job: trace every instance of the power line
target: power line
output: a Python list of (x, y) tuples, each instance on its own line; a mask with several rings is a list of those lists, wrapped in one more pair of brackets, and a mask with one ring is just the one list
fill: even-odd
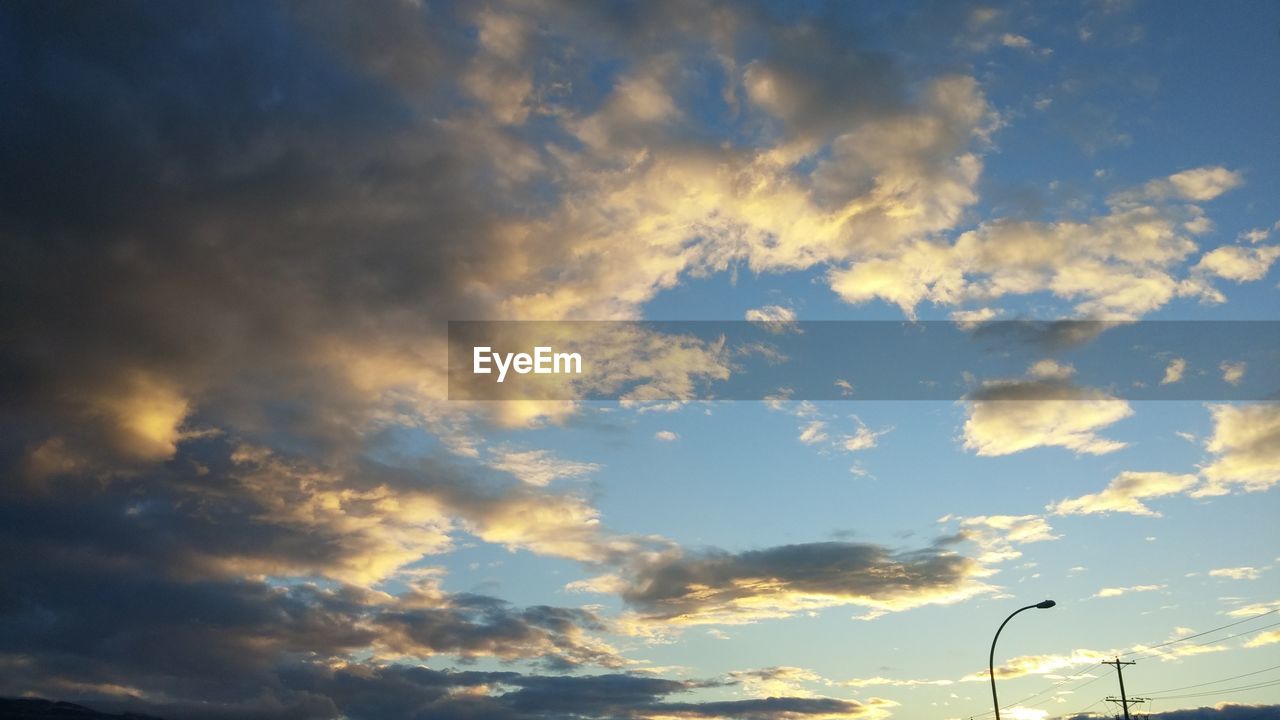
[[(1090, 671), (1097, 667), (1101, 667), (1102, 663), (1096, 663), (1071, 676), (1063, 679), (1038, 692), (1016, 701), (1001, 706), (1002, 711), (1025, 703), (1029, 700), (1033, 699), (1053, 690), (1062, 685), (1079, 679), (1081, 675)], [(976, 718), (980, 718), (985, 716), (994, 714), (994, 710), (989, 710), (982, 713), (971, 717)], [(1090, 682), (1098, 679), (1103, 676), (1091, 678)]]
[(1269, 615), (1280, 612), (1280, 608), (1276, 608), (1232, 623), (1198, 633), (1173, 640), (1157, 645), (1144, 648), (1140, 650), (1135, 650), (1122, 654), (1123, 657), (1139, 653), (1144, 653), (1164, 647), (1193, 639), (1241, 624)]
[(1104, 702), (1104, 700), (1098, 700), (1090, 705), (1073, 712), (1066, 714), (1069, 716), (1076, 716), (1081, 714)]
[[(1210, 644), (1217, 643), (1243, 636), (1258, 633), (1273, 627), (1280, 626), (1280, 622), (1276, 622), (1268, 625), (1246, 631), (1195, 644), (1190, 647), (1202, 647)], [(1141, 656), (1136, 659), (1143, 659), (1151, 657), (1157, 657), (1161, 655), (1160, 653), (1152, 653)]]
[(1206, 697), (1235, 692), (1239, 692), (1270, 687), (1280, 685), (1280, 680), (1270, 680), (1270, 681), (1229, 688), (1178, 695), (1171, 695), (1158, 697), (1152, 699), (1167, 700)]
[[(1150, 651), (1191, 640), (1280, 612), (1279, 607), (1261, 613), (1197, 633), (1140, 649), (1121, 654), (1120, 657), (1126, 657), (1139, 653), (1148, 653), (1137, 660), (1160, 655)], [(1075, 674), (1075, 677), (1066, 678), (1055, 683), (1038, 692), (1017, 701), (1001, 706), (1002, 711), (1017, 706), (1051, 691), (1068, 682), (1078, 679), (1080, 675), (1101, 667), (1106, 663), (1098, 662)], [(1198, 644), (1196, 646), (1225, 641), (1243, 635), (1259, 632), (1280, 624), (1279, 622), (1252, 630)], [(1069, 689), (1074, 692), (1111, 674), (1112, 670)], [(994, 710), (988, 710), (970, 717), (976, 719), (994, 715)], [(1053, 698), (1049, 698), (1033, 706), (1042, 705)]]
[(1184, 686), (1164, 689), (1157, 691), (1146, 692), (1145, 695), (1154, 695), (1210, 685), (1251, 676), (1278, 669), (1280, 669), (1280, 665), (1276, 665), (1271, 667), (1222, 679)]
[[(1129, 708), (1130, 704), (1141, 702), (1141, 699), (1130, 700), (1127, 698), (1123, 681), (1122, 667), (1126, 665), (1133, 665), (1136, 661), (1121, 661), (1118, 657), (1113, 661), (1106, 663), (1115, 667), (1118, 677), (1121, 696), (1118, 701), (1122, 708), (1125, 720), (1130, 720)], [(1107, 702), (1118, 702), (1113, 698), (1108, 697)]]

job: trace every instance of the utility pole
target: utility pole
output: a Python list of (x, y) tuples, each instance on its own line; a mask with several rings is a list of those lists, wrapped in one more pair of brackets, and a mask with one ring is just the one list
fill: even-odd
[(1117, 671), (1121, 696), (1118, 700), (1111, 697), (1105, 699), (1110, 702), (1117, 702), (1122, 705), (1125, 720), (1130, 720), (1129, 705), (1144, 702), (1145, 698), (1136, 698), (1131, 700), (1126, 697), (1122, 671), (1123, 666), (1136, 664), (1132, 661), (1120, 661), (1118, 657), (1113, 661), (1104, 661), (1103, 664), (1114, 665)]

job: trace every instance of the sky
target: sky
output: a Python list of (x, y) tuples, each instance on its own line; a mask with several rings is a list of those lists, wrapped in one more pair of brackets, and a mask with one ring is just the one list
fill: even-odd
[[(0, 3), (0, 387), (0, 697), (40, 697), (171, 718), (886, 720), (993, 717), (986, 663), (992, 635), (1009, 613), (1049, 597), (1057, 606), (1023, 612), (1004, 629), (994, 657), (1003, 716), (1026, 720), (1112, 716), (1119, 657), (1128, 695), (1165, 720), (1250, 720), (1280, 713), (1280, 406), (1276, 405), (1280, 271), (1280, 6), (1274, 2), (886, 3), (235, 2)], [(479, 399), (454, 386), (449, 331), (470, 320), (514, 348), (565, 342), (585, 356), (586, 376)]]

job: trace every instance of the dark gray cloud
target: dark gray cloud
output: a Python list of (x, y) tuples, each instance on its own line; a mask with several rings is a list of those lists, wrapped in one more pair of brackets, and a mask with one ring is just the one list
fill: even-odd
[[(840, 114), (870, 118), (897, 102), (896, 76), (884, 56), (850, 50), (827, 59), (838, 32), (817, 21), (788, 29), (754, 9), (669, 5), (514, 8), (492, 23), (484, 8), (437, 5), (233, 2), (15, 3), (0, 5), (0, 473), (0, 692), (109, 700), (175, 717), (637, 717), (652, 714), (770, 717), (859, 711), (853, 702), (794, 699), (711, 704), (669, 701), (700, 684), (625, 675), (568, 678), (517, 673), (467, 673), (381, 663), (384, 657), (513, 660), (557, 670), (622, 666), (618, 654), (592, 636), (605, 628), (593, 611), (546, 606), (515, 607), (493, 597), (445, 592), (428, 574), (406, 589), (388, 582), (400, 569), (448, 550), (457, 534), (601, 567), (623, 567), (639, 547), (671, 552), (670, 543), (607, 535), (587, 501), (423, 460), (396, 467), (369, 459), (388, 448), (379, 430), (405, 416), (417, 428), (438, 421), (444, 319), (501, 316), (510, 298), (540, 297), (553, 282), (582, 282), (584, 305), (621, 294), (592, 261), (626, 247), (573, 247), (617, 229), (567, 221), (579, 205), (559, 202), (576, 178), (625, 157), (607, 146), (563, 162), (584, 144), (573, 125), (611, 102), (619, 76), (645, 72), (676, 96), (724, 97), (704, 108), (714, 119), (678, 114), (633, 136), (675, 148), (675, 156), (739, 162), (755, 152), (765, 114), (778, 117), (788, 132), (833, 133)], [(682, 558), (644, 569), (655, 584), (628, 592), (627, 601), (656, 615), (699, 608), (688, 596), (692, 577), (716, 582), (721, 605), (746, 597), (739, 580), (768, 578), (786, 595), (832, 595), (888, 604), (961, 585), (969, 562), (940, 552), (898, 553), (870, 546), (831, 544)], [(743, 70), (763, 47), (773, 54), (754, 68), (787, 83), (804, 113), (763, 111), (743, 97)], [(661, 56), (695, 46), (693, 71), (662, 75)], [(639, 278), (624, 310), (674, 278)], [(722, 134), (693, 128), (729, 126), (743, 150), (725, 150)], [(647, 265), (617, 254), (626, 273)]]
[(736, 622), (786, 614), (811, 607), (851, 604), (880, 608), (908, 607), (974, 591), (973, 577), (980, 569), (976, 561), (940, 547), (902, 552), (874, 544), (843, 542), (824, 542), (782, 546), (736, 553), (717, 551), (671, 556), (646, 564), (628, 577), (621, 596), (645, 618), (688, 622), (711, 621)]
[[(1267, 720), (1280, 716), (1280, 705), (1249, 705), (1225, 703), (1220, 705), (1161, 712), (1146, 716), (1158, 720)], [(1093, 714), (1081, 714), (1069, 716), (1063, 716), (1062, 720), (1093, 720), (1101, 716)]]
[[(58, 479), (35, 493), (20, 485), (0, 492), (0, 624), (0, 694), (34, 692), (52, 697), (83, 696), (94, 688), (125, 688), (141, 695), (240, 702), (260, 688), (278, 686), (281, 670), (297, 662), (346, 662), (355, 655), (418, 660), (491, 658), (505, 662), (521, 660), (563, 672), (590, 665), (616, 667), (624, 663), (615, 650), (594, 637), (606, 628), (595, 612), (540, 605), (518, 608), (492, 596), (446, 592), (433, 572), (406, 578), (407, 587), (395, 594), (333, 581), (369, 565), (399, 546), (386, 540), (412, 531), (415, 524), (364, 527), (305, 520), (308, 497), (288, 472), (250, 477), (228, 458), (231, 448), (220, 438), (185, 443), (175, 459), (145, 475), (115, 477), (103, 485), (91, 479)], [(366, 463), (356, 482), (337, 475), (343, 493), (371, 492), (383, 500), (466, 498), (472, 509), (497, 507), (512, 500), (439, 467), (423, 465), (412, 475)], [(299, 518), (278, 515), (277, 496), (261, 492), (273, 484), (289, 506), (304, 511)], [(260, 575), (302, 576), (298, 582), (265, 581)], [(353, 521), (365, 512), (352, 506), (344, 517)], [(437, 542), (435, 531), (427, 530), (427, 544)], [(426, 551), (410, 544), (412, 559)]]
[(677, 681), (623, 674), (568, 677), (523, 674), (512, 672), (437, 670), (421, 667), (351, 664), (336, 667), (315, 662), (299, 661), (280, 668), (270, 684), (254, 694), (235, 698), (213, 697), (201, 703), (178, 701), (124, 701), (103, 697), (87, 703), (104, 710), (133, 709), (162, 717), (213, 720), (228, 718), (276, 719), (347, 717), (357, 720), (446, 719), (476, 718), (522, 720), (569, 717), (596, 719), (662, 717), (718, 718), (723, 717), (762, 720), (840, 715), (855, 718), (869, 713), (875, 705), (827, 698), (774, 697), (763, 699), (700, 702), (674, 701), (670, 699), (713, 684), (697, 681)]

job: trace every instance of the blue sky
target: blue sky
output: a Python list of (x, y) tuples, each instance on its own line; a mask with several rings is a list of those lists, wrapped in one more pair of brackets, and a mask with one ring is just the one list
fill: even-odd
[[(1051, 597), (1058, 606), (1021, 615), (1001, 636), (996, 669), (1006, 716), (1027, 720), (1106, 714), (1118, 687), (1101, 660), (1126, 656), (1125, 687), (1171, 718), (1248, 718), (1278, 711), (1280, 650), (1280, 413), (1274, 402), (1274, 322), (1256, 323), (1257, 343), (1220, 343), (1188, 324), (1177, 346), (1148, 347), (1143, 321), (1279, 321), (1280, 246), (1279, 7), (1274, 3), (616, 3), (512, 3), (6, 5), (0, 9), (0, 224), (5, 335), (0, 549), (0, 696), (62, 699), (168, 717), (313, 718), (987, 718), (991, 707), (984, 660), (991, 635), (1009, 611)], [(746, 375), (747, 356), (709, 335), (675, 340), (633, 320), (750, 322), (785, 346), (808, 321), (956, 322), (965, 334), (1008, 320), (1113, 322), (1065, 351), (1012, 352), (979, 369), (935, 344), (952, 390), (943, 401), (859, 400), (868, 380), (851, 372), (849, 394), (805, 395), (802, 376), (730, 402), (707, 388)], [(616, 321), (602, 325), (502, 325), (504, 343), (577, 342), (596, 366), (580, 384), (523, 400), (475, 402), (449, 395), (448, 321)], [(939, 365), (900, 347), (869, 348), (864, 358), (895, 372)], [(1146, 401), (1166, 389), (1195, 400)]]

